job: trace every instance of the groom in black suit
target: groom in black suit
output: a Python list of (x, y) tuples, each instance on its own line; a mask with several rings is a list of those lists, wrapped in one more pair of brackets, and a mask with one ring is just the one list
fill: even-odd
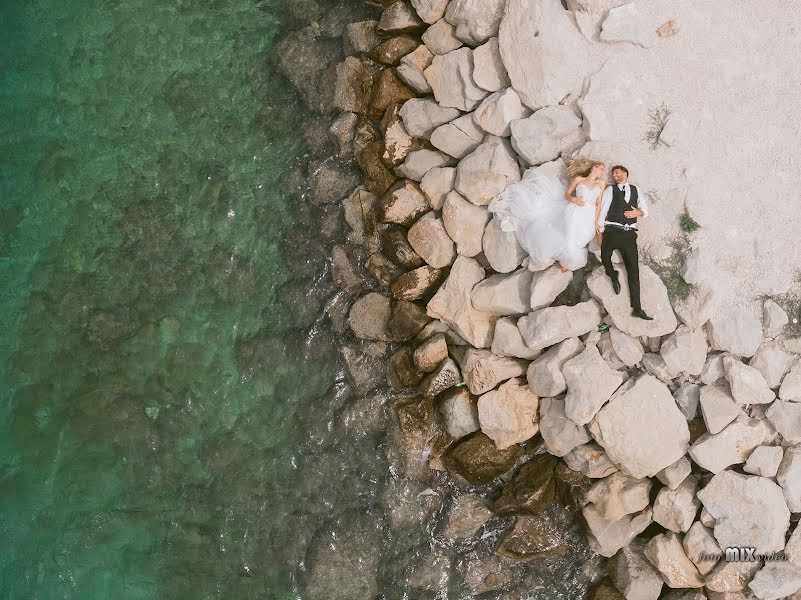
[(647, 205), (635, 186), (628, 183), (628, 170), (623, 165), (617, 165), (612, 168), (612, 174), (615, 184), (608, 186), (604, 192), (596, 229), (601, 239), (601, 259), (606, 273), (612, 281), (613, 290), (617, 295), (620, 291), (619, 276), (612, 263), (612, 254), (615, 249), (620, 251), (626, 271), (633, 316), (646, 320), (653, 320), (642, 309), (640, 301), (640, 292), (637, 238), (637, 218), (647, 216)]

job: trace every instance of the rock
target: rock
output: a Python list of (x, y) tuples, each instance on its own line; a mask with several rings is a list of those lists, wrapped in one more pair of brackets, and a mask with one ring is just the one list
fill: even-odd
[(562, 370), (568, 390), (565, 400), (565, 410), (566, 416), (578, 424), (585, 425), (589, 423), (604, 404), (624, 381), (625, 377), (623, 373), (610, 368), (604, 360), (595, 346), (589, 345), (581, 353), (565, 362)]
[(495, 390), (484, 394), (478, 399), (478, 410), (481, 429), (485, 434), (493, 440), (499, 449), (504, 449), (527, 440), (534, 436), (539, 430), (538, 405), (538, 397), (530, 391), (523, 380), (516, 378), (508, 381)]
[(341, 202), (344, 198), (352, 193), (359, 183), (359, 179), (357, 173), (338, 165), (331, 161), (325, 161), (312, 173), (311, 198), (312, 202), (317, 205)]
[(614, 556), (609, 565), (610, 576), (617, 589), (629, 600), (657, 600), (664, 584), (661, 575), (644, 556), (643, 552), (645, 545), (645, 540), (635, 539), (627, 546), (622, 548)]
[(493, 136), (488, 136), (485, 141), (459, 163), (454, 187), (466, 198), (477, 205), (485, 206), (497, 195), (510, 185), (520, 180), (520, 171), (514, 154), (507, 140)]
[(651, 353), (647, 353), (643, 355), (642, 363), (642, 367), (649, 373), (655, 376), (665, 383), (670, 383), (674, 378), (678, 376), (678, 372), (672, 371), (660, 354)]
[(400, 176), (420, 182), (429, 171), (434, 168), (452, 166), (454, 162), (452, 158), (443, 153), (426, 149), (410, 152), (403, 164), (395, 168), (395, 173)]
[(413, 181), (403, 180), (394, 185), (381, 199), (379, 205), (379, 220), (384, 223), (404, 225), (409, 226), (419, 217), (429, 210), (428, 202), (418, 186)]
[(413, 98), (404, 103), (400, 111), (400, 115), (409, 134), (415, 137), (428, 139), (436, 128), (459, 117), (460, 112), (453, 108), (442, 107), (435, 100), (428, 98)]
[(674, 393), (674, 399), (687, 420), (689, 421), (695, 418), (697, 413), (697, 409), (700, 401), (700, 388), (697, 384), (687, 383), (683, 383)]
[(605, 450), (612, 461), (623, 471), (634, 477), (652, 476), (675, 462), (687, 452), (690, 436), (687, 422), (677, 407), (667, 387), (650, 375), (642, 375), (623, 384), (590, 423), (589, 429), (594, 438)]
[(555, 265), (545, 270), (535, 272), (531, 281), (530, 294), (530, 302), (531, 310), (536, 310), (550, 306), (557, 297), (569, 286), (573, 276), (572, 272), (562, 272), (560, 268)]
[(738, 404), (766, 404), (772, 402), (776, 397), (775, 393), (771, 390), (761, 373), (756, 369), (743, 363), (735, 357), (729, 356), (724, 358), (724, 364), (725, 376), (731, 388), (732, 396)]
[(724, 470), (714, 476), (704, 488), (698, 492), (698, 497), (709, 512), (715, 519), (714, 536), (721, 548), (748, 546), (755, 548), (757, 553), (780, 552), (785, 546), (785, 534), (790, 524), (790, 514), (780, 487), (769, 479), (748, 475), (742, 475), (730, 470)]
[(459, 441), (445, 453), (445, 464), (449, 472), (459, 475), (474, 485), (485, 485), (500, 475), (509, 471), (523, 454), (522, 446), (514, 445), (502, 450), (498, 449), (493, 441), (483, 433), (477, 432)]
[(785, 555), (789, 561), (798, 566), (801, 558), (801, 528), (797, 523), (794, 527), (793, 532), (787, 541), (784, 551)]
[(344, 51), (346, 55), (351, 55), (361, 53), (367, 53), (380, 43), (380, 39), (377, 33), (377, 21), (373, 20), (368, 20), (352, 23), (350, 23), (346, 26), (343, 38)]
[(587, 504), (582, 511), (589, 530), (588, 541), (591, 549), (598, 554), (607, 557), (612, 557), (622, 548), (628, 545), (634, 538), (645, 530), (652, 522), (652, 512), (649, 507), (639, 513), (628, 515), (616, 521), (608, 521), (602, 518), (593, 504)]
[(514, 271), (521, 263), (526, 254), (518, 242), (515, 232), (504, 232), (501, 227), (501, 219), (496, 216), (491, 219), (485, 228), (482, 240), (483, 253), (493, 270), (499, 273), (508, 273)]
[(689, 455), (699, 466), (713, 473), (719, 473), (731, 465), (743, 463), (754, 448), (762, 444), (769, 434), (767, 427), (763, 422), (757, 419), (751, 419), (744, 415), (740, 415), (736, 419), (717, 434), (704, 434), (689, 448)]
[(491, 92), (495, 92), (510, 86), (510, 81), (501, 57), (499, 43), (497, 37), (493, 37), (481, 46), (475, 48), (473, 52), (474, 65), (473, 78), (476, 84), (480, 87)]
[(369, 191), (375, 194), (384, 194), (398, 179), (387, 167), (382, 159), (384, 151), (384, 144), (378, 140), (369, 144), (362, 152), (357, 155), (357, 161), (364, 177), (364, 184)]
[(392, 261), (403, 268), (408, 269), (413, 269), (421, 266), (425, 264), (423, 260), (413, 249), (409, 244), (406, 237), (406, 230), (398, 226), (391, 226), (384, 231), (381, 237), (383, 248), (383, 253)]
[(357, 300), (351, 307), (349, 313), (349, 324), (355, 335), (360, 338), (382, 341), (391, 341), (388, 329), (391, 312), (391, 299), (378, 293), (371, 292)]
[(540, 432), (549, 453), (555, 456), (564, 456), (578, 446), (589, 442), (591, 438), (585, 426), (576, 424), (565, 416), (563, 398), (540, 398)]
[(513, 274), (495, 274), (485, 279), (474, 287), (471, 296), (473, 305), (476, 309), (491, 312), (500, 316), (518, 315), (526, 313), (530, 310), (529, 303), (529, 291), (531, 287), (532, 273), (524, 269), (520, 269)]
[(433, 53), (422, 43), (413, 51), (402, 58), (401, 59), (396, 71), (399, 78), (414, 91), (420, 94), (429, 94), (433, 91), (425, 77), (424, 72), (431, 64), (433, 60)]
[(382, 158), (388, 166), (395, 167), (401, 164), (411, 151), (417, 150), (421, 148), (421, 143), (410, 136), (404, 125), (400, 116), (400, 105), (395, 105), (387, 110), (381, 124), (381, 129), (384, 134), (384, 151)]
[(523, 118), (512, 122), (510, 128), (513, 149), (530, 165), (538, 165), (556, 159), (566, 148), (574, 146), (583, 139), (583, 134), (580, 129), (581, 125), (581, 120), (570, 107), (558, 105), (542, 108), (527, 118)]
[(491, 348), (492, 353), (499, 356), (514, 357), (528, 360), (532, 360), (538, 356), (541, 352), (529, 349), (525, 344), (519, 331), (516, 320), (509, 318), (501, 318), (496, 322), (493, 340)]
[(431, 51), (435, 55), (444, 55), (459, 48), (464, 44), (454, 36), (455, 28), (442, 18), (434, 24), (423, 34), (422, 39), (425, 44)]
[[(657, 28), (657, 34), (661, 37), (670, 37), (674, 36), (679, 33), (679, 28), (677, 22), (674, 20), (669, 20)], [(734, 598), (729, 600), (735, 600)]]
[(615, 327), (611, 327), (609, 331), (611, 343), (615, 354), (625, 366), (630, 368), (640, 363), (644, 354), (643, 346), (639, 340), (623, 333)]
[(706, 527), (710, 528), (714, 528), (715, 523), (715, 519), (711, 515), (706, 509), (707, 508), (702, 507), (701, 513), (699, 519), (702, 524)]
[(449, 511), (446, 526), (442, 536), (452, 543), (471, 539), (476, 533), (493, 515), (480, 496), (476, 494), (464, 494), (455, 499)]
[(343, 111), (363, 114), (368, 112), (374, 83), (378, 74), (377, 68), (367, 61), (361, 60), (355, 57), (349, 56), (336, 67), (336, 87), (334, 101), (337, 108)]
[(745, 590), (748, 583), (761, 565), (761, 561), (745, 562), (738, 562), (720, 561), (705, 578), (705, 584), (712, 600), (714, 592), (720, 592), (725, 594), (724, 598), (728, 600), (733, 597), (738, 599), (755, 600), (754, 596), (749, 593), (745, 595), (739, 591)]
[(459, 382), (461, 378), (457, 365), (451, 358), (446, 358), (437, 368), (437, 369), (422, 381), (419, 387), (420, 393), (427, 398), (432, 398), (447, 389)]
[(446, 196), (453, 189), (456, 173), (456, 169), (452, 167), (437, 167), (429, 171), (423, 178), (420, 185), (421, 189), (428, 199), (431, 205), (434, 210), (441, 210)]
[(715, 539), (711, 529), (705, 526), (700, 522), (694, 522), (682, 540), (683, 547), (687, 556), (693, 561), (701, 576), (705, 576), (713, 569), (718, 560), (702, 559), (701, 556), (706, 555), (720, 555), (722, 552)]
[(668, 586), (674, 588), (700, 588), (705, 585), (695, 565), (687, 556), (677, 535), (671, 532), (654, 536), (644, 547), (644, 555), (659, 571), (662, 575), (663, 579)]
[(377, 29), (380, 34), (388, 35), (396, 35), (404, 33), (410, 33), (418, 31), (424, 27), (424, 23), (412, 9), (409, 5), (402, 1), (397, 1), (389, 6), (383, 13), (378, 23)]
[(492, 37), (497, 36), (505, 5), (505, 0), (484, 0), (480, 2), (473, 0), (452, 0), (446, 10), (445, 19), (456, 27), (456, 34), (459, 39), (472, 46), (480, 44)]
[(591, 295), (600, 302), (609, 314), (607, 319), (622, 332), (634, 337), (655, 337), (672, 333), (677, 328), (677, 321), (669, 300), (666, 287), (657, 274), (646, 265), (640, 263), (639, 267), (641, 294), (641, 302), (643, 309), (654, 320), (646, 321), (632, 316), (625, 268), (621, 264), (617, 267), (621, 289), (619, 295), (613, 292), (611, 280), (605, 273), (603, 267), (598, 267), (586, 278)]
[(483, 130), (475, 124), (472, 112), (437, 128), (431, 135), (431, 142), (433, 146), (453, 157), (460, 160), (475, 150), (484, 140), (485, 134)]
[(700, 390), (700, 397), (699, 399), (703, 417), (707, 429), (711, 434), (715, 434), (719, 432), (741, 414), (743, 414), (741, 409), (731, 396), (716, 386), (703, 386)]
[(531, 112), (528, 108), (523, 106), (517, 93), (510, 87), (503, 90), (495, 92), (486, 97), (473, 114), (474, 122), (490, 135), (502, 137), (511, 135), (511, 123), (520, 119), (524, 119)]
[(479, 311), (472, 306), (470, 295), (473, 287), (484, 279), (484, 270), (475, 260), (459, 255), (453, 264), (448, 278), (427, 306), (427, 312), (430, 316), (441, 320), (473, 346), (477, 348), (488, 348), (491, 344), (494, 324), (498, 317), (486, 311)]
[(702, 329), (691, 329), (684, 325), (680, 325), (675, 332), (662, 342), (660, 352), (670, 370), (677, 373), (683, 372), (692, 375), (699, 375), (705, 364), (707, 353), (707, 343)]
[(524, 361), (496, 356), (487, 350), (473, 348), (469, 348), (461, 362), (462, 371), (465, 382), (472, 393), (479, 395), (494, 389), (499, 383), (524, 374), (527, 365)]
[(353, 141), (356, 123), (358, 118), (357, 113), (347, 112), (343, 112), (333, 121), (329, 127), (329, 138), (336, 150), (336, 157), (341, 160), (348, 160), (352, 158), (354, 154)]
[(423, 378), (423, 374), (418, 370), (414, 364), (412, 356), (412, 351), (410, 347), (404, 346), (389, 358), (389, 376), (390, 384), (394, 390), (399, 391), (413, 386), (417, 386)]
[(505, 530), (495, 551), (496, 555), (516, 561), (525, 561), (538, 558), (555, 557), (566, 554), (569, 548), (563, 535), (555, 531), (549, 531), (545, 525), (548, 521), (547, 517), (518, 516), (514, 520), (514, 524)]
[(776, 476), (778, 469), (783, 457), (783, 449), (779, 446), (759, 446), (753, 450), (743, 468), (745, 472), (769, 478)]
[(497, 515), (504, 516), (525, 514), (540, 516), (559, 499), (560, 475), (560, 464), (557, 458), (546, 454), (539, 454), (522, 466), (518, 472), (504, 487), (499, 498), (494, 502), (492, 508)]
[(728, 315), (720, 312), (711, 317), (706, 326), (709, 342), (712, 348), (729, 352), (737, 356), (750, 357), (756, 352), (762, 340), (762, 324), (759, 318), (741, 306)]
[(473, 64), (472, 50), (468, 48), (460, 48), (443, 55), (435, 55), (430, 66), (424, 71), (425, 77), (432, 89), (436, 100), (441, 106), (455, 108), (465, 112), (469, 112), (475, 109), (483, 99), (487, 96), (488, 92), (477, 86), (472, 78)]
[(794, 513), (801, 512), (801, 447), (795, 446), (786, 449), (776, 475), (777, 481), (782, 488), (787, 505), (790, 511)]
[(763, 318), (765, 334), (768, 337), (773, 337), (779, 334), (784, 327), (789, 321), (787, 314), (776, 302), (769, 298), (764, 301), (763, 308)]
[(484, 229), (490, 215), (485, 207), (476, 205), (468, 201), (456, 191), (452, 191), (447, 194), (442, 210), (442, 218), (445, 229), (449, 236), (456, 244), (457, 253), (462, 256), (473, 257), (482, 252), (482, 242)]
[(444, 270), (427, 265), (418, 268), (400, 275), (390, 286), (392, 297), (399, 300), (414, 301), (433, 294), (442, 282), (447, 274)]
[(455, 247), (453, 241), (448, 235), (441, 219), (437, 218), (435, 213), (431, 211), (422, 216), (409, 230), (408, 239), (410, 245), (428, 264), (435, 268), (444, 268), (451, 264), (455, 257)]
[(388, 326), (391, 341), (401, 342), (406, 341), (416, 336), (431, 319), (426, 314), (423, 308), (412, 302), (400, 299), (393, 302), (392, 312)]
[(411, 0), (412, 7), (414, 8), (418, 15), (425, 23), (430, 24), (435, 23), (444, 16), (448, 4), (448, 0)]
[(558, 0), (509, 0), (499, 31), (499, 42), (501, 54), (513, 87), (520, 95), (523, 102), (533, 110), (557, 104), (570, 93), (579, 91), (585, 74), (596, 70), (587, 52), (587, 43)]
[(338, 244), (333, 247), (332, 252), (331, 270), (333, 279), (338, 288), (355, 293), (365, 290), (367, 285), (367, 275), (355, 259), (350, 256), (354, 253), (349, 251), (349, 246)]
[(716, 310), (718, 303), (718, 299), (713, 289), (706, 288), (703, 286), (693, 286), (687, 298), (675, 300), (673, 306), (674, 310), (680, 321), (692, 329), (703, 327)]
[(415, 97), (415, 92), (404, 84), (397, 76), (395, 69), (391, 68), (386, 68), (378, 76), (373, 87), (373, 92), (370, 101), (369, 115), (377, 119), (383, 116), (386, 110), (390, 107), (398, 103), (402, 103)]
[(518, 326), (527, 345), (534, 350), (542, 349), (560, 342), (568, 338), (580, 336), (596, 328), (601, 319), (599, 306), (592, 300), (571, 306), (564, 306), (552, 307), (536, 310), (519, 319)]
[(563, 457), (567, 465), (572, 469), (581, 473), (585, 476), (591, 478), (604, 478), (618, 471), (617, 467), (610, 461), (603, 449), (594, 442), (592, 442), (576, 447)]
[(448, 356), (448, 350), (446, 340), (444, 334), (438, 333), (424, 341), (414, 352), (414, 362), (416, 367), (421, 371), (428, 373), (434, 371)]
[(774, 341), (770, 341), (763, 344), (757, 351), (749, 362), (749, 366), (758, 370), (762, 375), (770, 388), (776, 389), (780, 386), (785, 375), (790, 371), (791, 367), (795, 360), (794, 356), (784, 351), (779, 343)]
[(627, 515), (639, 512), (649, 506), (649, 495), (651, 488), (651, 479), (638, 479), (618, 471), (594, 484), (585, 495), (585, 499), (593, 504), (599, 516), (608, 521), (616, 521)]
[(563, 341), (547, 351), (529, 365), (527, 372), (527, 378), (530, 388), (541, 397), (552, 397), (564, 393), (567, 389), (567, 384), (562, 373), (563, 364), (584, 350), (584, 345), (576, 336)]
[(667, 529), (676, 533), (682, 533), (688, 531), (693, 523), (700, 507), (700, 502), (695, 496), (698, 483), (698, 477), (694, 475), (689, 475), (684, 480), (675, 490), (666, 487), (659, 491), (653, 505), (653, 520)]
[(764, 566), (756, 573), (748, 586), (755, 596), (761, 600), (780, 600), (787, 597), (801, 589), (801, 567), (788, 562), (766, 562)]
[(714, 383), (724, 376), (725, 372), (723, 361), (725, 357), (730, 355), (727, 353), (715, 353), (708, 356), (704, 368), (699, 376), (700, 382), (708, 385)]
[(783, 400), (801, 402), (801, 361), (797, 361), (784, 378), (781, 386), (779, 390), (779, 397)]
[(438, 408), (443, 424), (448, 434), (456, 440), (480, 429), (480, 424), (478, 418), (477, 399), (465, 386), (448, 390), (443, 393)]
[(605, 42), (626, 42), (646, 48), (651, 48), (657, 43), (658, 37), (656, 30), (644, 22), (644, 17), (640, 12), (636, 1), (628, 3), (611, 9), (603, 23), (600, 39)]
[(413, 51), (417, 47), (418, 42), (413, 36), (407, 35), (401, 35), (389, 39), (379, 44), (369, 52), (368, 56), (373, 60), (384, 65), (397, 65), (402, 57)]
[[(281, 38), (275, 46), (273, 51), (278, 60), (278, 68), (301, 94), (304, 104), (315, 113), (327, 114), (331, 111), (336, 87), (336, 64), (339, 59), (341, 45), (339, 40), (322, 39), (315, 27), (308, 26), (299, 30), (291, 32)], [(188, 106), (179, 101), (175, 105), (182, 120), (191, 118), (194, 114), (191, 102), (187, 102)], [(177, 78), (172, 84), (182, 86), (186, 80)]]
[(682, 457), (674, 463), (657, 473), (657, 478), (671, 490), (676, 490), (691, 472), (691, 463), (686, 457)]

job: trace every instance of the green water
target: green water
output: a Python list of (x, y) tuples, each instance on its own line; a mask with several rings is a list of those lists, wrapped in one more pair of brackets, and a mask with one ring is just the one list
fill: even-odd
[(311, 277), (287, 257), (285, 241), (299, 225), (294, 204), (280, 193), (279, 180), (304, 152), (298, 101), (266, 60), (284, 19), (280, 1), (224, 0), (8, 0), (0, 8), (0, 326), (0, 599), (291, 598), (294, 584), (273, 540), (284, 514), (277, 508), (300, 430), (295, 408), (322, 396), (336, 374), (335, 358), (326, 350), (308, 351), (292, 307), (281, 301), (281, 290), (299, 277)]

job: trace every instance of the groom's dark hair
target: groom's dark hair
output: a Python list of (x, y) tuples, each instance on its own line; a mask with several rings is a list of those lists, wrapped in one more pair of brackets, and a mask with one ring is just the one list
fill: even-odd
[(625, 172), (628, 177), (629, 173), (629, 172), (627, 168), (621, 165), (617, 165), (613, 166), (610, 172), (614, 172), (616, 170), (621, 170)]

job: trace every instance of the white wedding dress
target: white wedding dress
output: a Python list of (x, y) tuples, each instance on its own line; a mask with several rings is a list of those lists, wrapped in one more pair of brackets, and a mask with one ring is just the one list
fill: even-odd
[(584, 200), (584, 207), (569, 202), (563, 195), (568, 185), (565, 179), (549, 173), (529, 171), (521, 181), (510, 186), (490, 203), (488, 210), (501, 218), (501, 227), (503, 231), (515, 233), (519, 243), (529, 255), (529, 269), (533, 271), (544, 270), (556, 262), (572, 271), (586, 266), (588, 256), (587, 245), (595, 235), (595, 209), (601, 190), (596, 187), (591, 188), (582, 183), (576, 187), (576, 195)]

